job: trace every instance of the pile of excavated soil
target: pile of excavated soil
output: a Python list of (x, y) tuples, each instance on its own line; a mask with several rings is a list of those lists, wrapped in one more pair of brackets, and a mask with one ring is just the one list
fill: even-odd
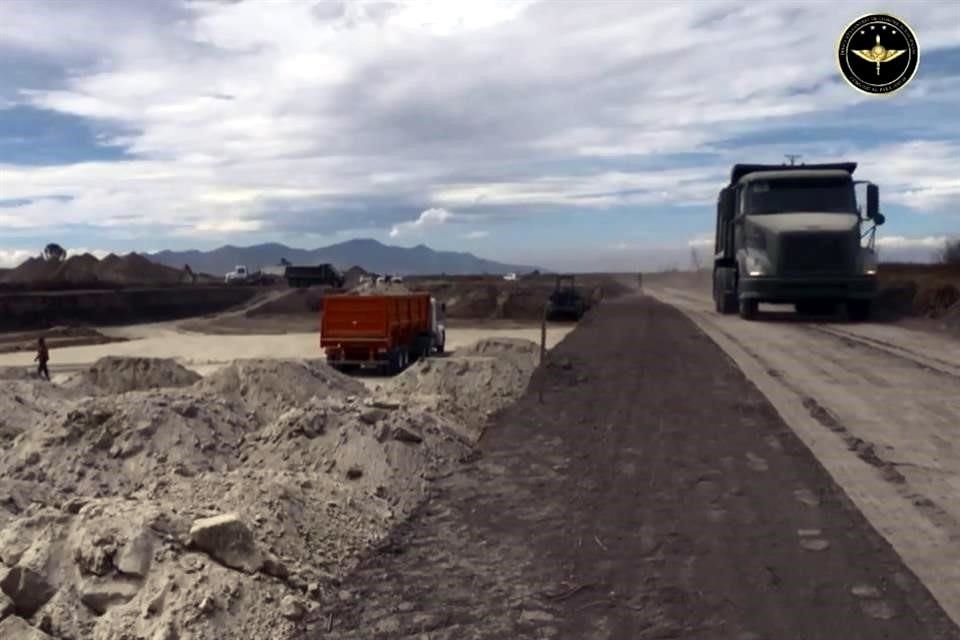
[(343, 276), (344, 278), (344, 287), (348, 290), (354, 289), (355, 287), (359, 286), (361, 279), (369, 273), (366, 270), (359, 266), (354, 266), (344, 272)]
[(65, 383), (66, 387), (85, 391), (88, 395), (120, 394), (131, 391), (170, 387), (186, 387), (202, 379), (198, 374), (182, 366), (172, 359), (125, 357), (105, 357), (98, 360), (87, 369), (74, 375)]
[(421, 360), (395, 378), (391, 392), (398, 398), (407, 397), (419, 404), (429, 407), (439, 415), (444, 415), (463, 429), (462, 434), (469, 440), (475, 440), (481, 435), (489, 417), (510, 404), (523, 394), (539, 359), (539, 345), (527, 340), (498, 338), (482, 340), (458, 351), (450, 357)]
[(401, 283), (385, 283), (381, 284), (371, 283), (363, 283), (353, 288), (350, 293), (357, 295), (400, 295), (414, 293)]
[[(447, 317), (459, 319), (485, 319), (538, 320), (542, 318), (545, 306), (555, 286), (553, 281), (545, 279), (512, 281), (488, 280), (455, 280), (420, 283), (416, 285), (446, 303)], [(577, 287), (583, 296), (595, 303), (605, 298), (615, 298), (630, 292), (630, 288), (614, 278), (604, 277), (578, 280)]]
[[(361, 554), (379, 542), (425, 498), (431, 479), (451, 468), (472, 449), (455, 424), (415, 402), (393, 403), (371, 397), (365, 386), (317, 361), (239, 361), (193, 385), (76, 398), (48, 383), (20, 382), (0, 387), (0, 411), (10, 403), (22, 404), (15, 435), (0, 450), (0, 587), (4, 626), (31, 624), (56, 638), (115, 640), (131, 638), (160, 639), (279, 638), (304, 636), (304, 622), (316, 602), (339, 597), (336, 580), (352, 570)], [(136, 371), (136, 365), (117, 365), (107, 371)], [(477, 356), (477, 361), (509, 362)]]
[(181, 270), (154, 263), (145, 257), (135, 253), (120, 257), (111, 254), (101, 260), (90, 254), (75, 255), (61, 262), (45, 260), (41, 257), (30, 258), (19, 266), (3, 275), (2, 282), (13, 285), (23, 285), (40, 288), (60, 285), (74, 288), (83, 287), (136, 285), (149, 286), (178, 284), (186, 281), (185, 275)]
[(258, 304), (251, 305), (243, 314), (247, 317), (255, 317), (262, 316), (313, 313), (321, 312), (324, 296), (331, 288), (323, 286), (306, 288), (297, 288), (286, 291), (279, 295), (268, 299)]

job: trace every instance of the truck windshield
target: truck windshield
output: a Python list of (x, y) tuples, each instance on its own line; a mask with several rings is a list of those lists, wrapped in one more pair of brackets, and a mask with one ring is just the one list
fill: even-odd
[(821, 212), (856, 213), (856, 200), (853, 182), (845, 180), (804, 178), (806, 179), (789, 179), (763, 180), (750, 182), (744, 191), (744, 214), (772, 214), (794, 212)]

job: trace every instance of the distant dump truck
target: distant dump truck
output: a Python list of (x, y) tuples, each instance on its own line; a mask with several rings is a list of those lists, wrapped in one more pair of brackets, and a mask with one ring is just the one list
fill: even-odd
[[(778, 165), (738, 164), (733, 167), (729, 184), (718, 193), (713, 291), (716, 311), (725, 314), (737, 313), (745, 319), (754, 319), (760, 302), (794, 304), (798, 313), (820, 313), (833, 311), (839, 304), (845, 304), (849, 317), (857, 321), (868, 320), (877, 290), (876, 228), (884, 223), (884, 217), (879, 211), (879, 190), (875, 184), (853, 181), (856, 162), (809, 165)], [(855, 184), (866, 184), (866, 212), (862, 219), (856, 196)], [(874, 224), (864, 233), (862, 227), (868, 221)], [(869, 235), (869, 242), (864, 247), (863, 239)]]
[(320, 344), (330, 365), (342, 370), (353, 368), (373, 368), (389, 373), (397, 373), (416, 360), (445, 350), (445, 306), (426, 292), (400, 295), (327, 295), (323, 302)]
[(314, 266), (285, 266), (284, 277), (287, 281), (289, 286), (297, 288), (304, 288), (312, 286), (325, 285), (337, 288), (343, 288), (345, 281), (344, 277), (332, 264), (323, 264)]

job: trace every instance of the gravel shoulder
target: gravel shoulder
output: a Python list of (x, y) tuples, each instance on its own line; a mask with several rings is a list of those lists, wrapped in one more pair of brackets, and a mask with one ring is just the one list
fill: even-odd
[(567, 638), (854, 639), (898, 638), (950, 640), (960, 634), (927, 591), (766, 399), (711, 339), (677, 310), (643, 296), (605, 303), (551, 352), (548, 363), (536, 372), (525, 396), (497, 416), (481, 441), (482, 457), (432, 484), (430, 500), (388, 541), (369, 554), (343, 582), (337, 597), (311, 613), (303, 637), (357, 639)]

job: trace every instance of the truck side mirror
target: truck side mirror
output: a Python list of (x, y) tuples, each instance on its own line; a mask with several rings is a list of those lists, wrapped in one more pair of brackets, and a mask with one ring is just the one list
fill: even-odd
[(877, 185), (873, 184), (867, 184), (866, 188), (867, 204), (866, 208), (867, 210), (866, 217), (871, 220), (876, 218), (879, 214), (879, 189)]
[(878, 226), (883, 225), (885, 221), (885, 217), (881, 212), (880, 214), (879, 212), (874, 215), (873, 220), (874, 224)]
[(724, 188), (719, 192), (718, 207), (718, 213), (721, 218), (726, 221), (733, 219), (735, 211), (735, 190), (731, 188)]

